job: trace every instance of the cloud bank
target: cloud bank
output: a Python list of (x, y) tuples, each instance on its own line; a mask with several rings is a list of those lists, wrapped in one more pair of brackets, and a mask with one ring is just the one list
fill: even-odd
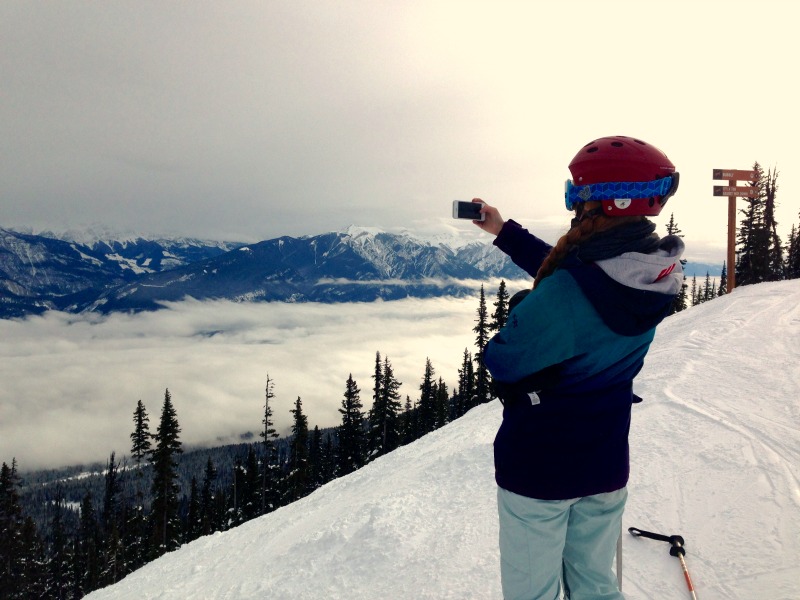
[[(139, 398), (146, 405), (153, 433), (157, 426), (165, 390), (170, 390), (186, 446), (236, 440), (241, 433), (260, 431), (267, 374), (275, 383), (274, 423), (282, 434), (289, 430), (293, 402), (300, 396), (311, 427), (339, 425), (339, 409), (349, 373), (358, 382), (365, 411), (371, 404), (372, 375), (376, 351), (388, 357), (402, 386), (401, 393), (416, 400), (427, 357), (452, 390), (465, 347), (474, 352), (474, 322), (478, 305), (477, 288), (475, 297), (346, 304), (312, 304), (205, 302), (189, 301), (171, 304), (157, 312), (139, 314), (77, 315), (54, 312), (24, 320), (0, 320), (0, 460), (10, 462), (16, 456), (21, 471), (105, 460), (112, 450), (120, 457), (129, 453), (133, 411)], [(487, 303), (495, 292), (487, 286)]]

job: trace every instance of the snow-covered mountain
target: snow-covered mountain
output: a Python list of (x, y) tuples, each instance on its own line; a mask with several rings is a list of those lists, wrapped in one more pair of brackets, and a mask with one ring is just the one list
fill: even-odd
[[(797, 600), (800, 596), (800, 400), (800, 280), (740, 287), (734, 293), (669, 317), (661, 326), (635, 389), (645, 400), (634, 408), (631, 436), (632, 474), (624, 525), (686, 538), (686, 560), (699, 598), (706, 600)], [(496, 599), (501, 597), (491, 442), (501, 419), (501, 406), (496, 402), (476, 408), (461, 419), (314, 492), (306, 498), (231, 531), (204, 537), (160, 558), (115, 585), (87, 596), (93, 600), (348, 599)], [(682, 600), (689, 597), (678, 560), (669, 555), (669, 544), (623, 534), (623, 590), (628, 600)]]
[(175, 268), (216, 256), (242, 246), (238, 243), (216, 242), (186, 238), (164, 239), (149, 239), (141, 237), (123, 237), (116, 239), (100, 236), (96, 232), (82, 233), (77, 232), (60, 234), (13, 231), (0, 228), (0, 319), (40, 313), (48, 309), (77, 310), (94, 300), (101, 292), (134, 280), (143, 275)]
[(123, 241), (92, 238), (92, 243), (0, 230), (0, 317), (19, 316), (52, 308), (73, 312), (96, 310), (104, 312), (159, 309), (160, 303), (188, 298), (205, 299), (342, 302), (412, 297), (457, 296), (475, 292), (475, 281), (493, 277), (516, 279), (527, 277), (508, 258), (486, 241), (451, 245), (424, 240), (405, 233), (389, 233), (374, 229), (351, 227), (344, 231), (297, 238), (289, 236), (247, 245), (232, 243), (224, 244), (182, 239), (166, 240), (127, 239)]

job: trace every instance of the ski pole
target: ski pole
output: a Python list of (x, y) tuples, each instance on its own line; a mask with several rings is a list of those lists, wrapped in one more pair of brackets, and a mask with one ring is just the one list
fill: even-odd
[(692, 600), (697, 600), (697, 598), (691, 578), (684, 558), (685, 554), (685, 542), (683, 537), (679, 535), (675, 535), (667, 536), (660, 534), (641, 530), (631, 526), (628, 530), (631, 534), (637, 537), (643, 537), (670, 543), (670, 555), (678, 558), (680, 562), (683, 572)]

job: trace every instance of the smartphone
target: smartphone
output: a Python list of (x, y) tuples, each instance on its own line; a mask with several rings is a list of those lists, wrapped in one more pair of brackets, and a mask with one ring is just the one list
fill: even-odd
[(475, 221), (485, 221), (485, 214), (481, 214), (480, 211), (483, 208), (484, 204), (479, 202), (463, 201), (455, 200), (453, 203), (453, 218), (460, 219), (467, 219)]

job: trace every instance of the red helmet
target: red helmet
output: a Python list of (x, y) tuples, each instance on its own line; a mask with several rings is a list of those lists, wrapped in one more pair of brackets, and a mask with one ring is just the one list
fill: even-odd
[[(570, 162), (569, 169), (574, 179), (568, 183), (567, 206), (570, 210), (579, 201), (600, 200), (604, 214), (611, 216), (636, 215), (653, 216), (658, 215), (669, 197), (677, 191), (678, 175), (673, 164), (661, 150), (636, 138), (621, 136), (611, 136), (597, 139), (584, 146)], [(645, 185), (635, 185), (639, 182), (652, 182)]]

